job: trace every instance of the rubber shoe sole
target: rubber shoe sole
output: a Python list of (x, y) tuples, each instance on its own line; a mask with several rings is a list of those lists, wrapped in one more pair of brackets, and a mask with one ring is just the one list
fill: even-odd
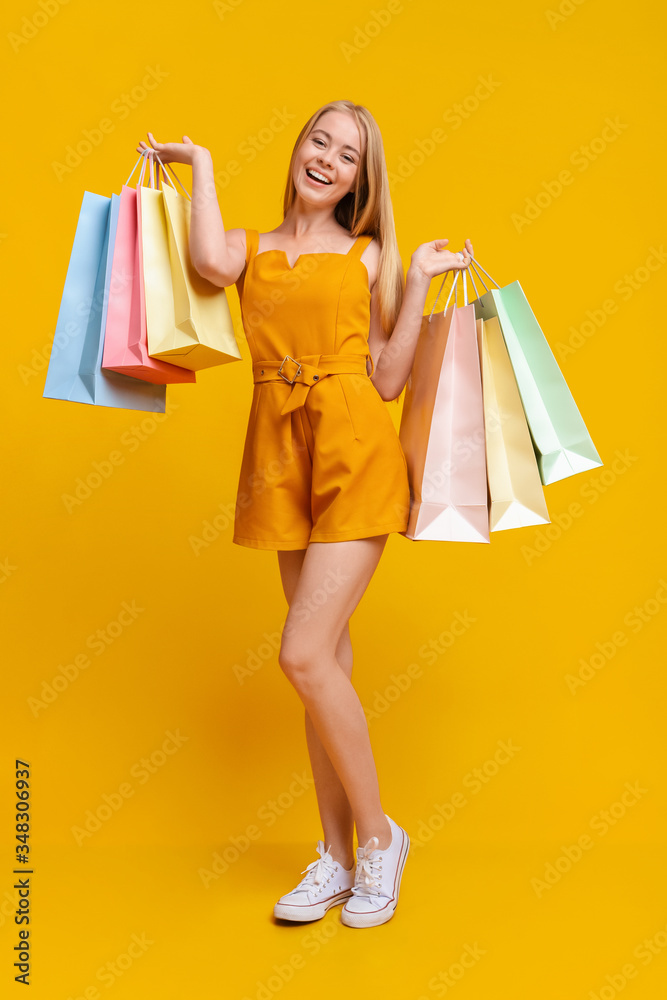
[(343, 891), (317, 904), (303, 905), (276, 903), (274, 907), (274, 916), (279, 919), (283, 919), (298, 922), (303, 922), (321, 919), (331, 907), (346, 902), (353, 894), (349, 889)]

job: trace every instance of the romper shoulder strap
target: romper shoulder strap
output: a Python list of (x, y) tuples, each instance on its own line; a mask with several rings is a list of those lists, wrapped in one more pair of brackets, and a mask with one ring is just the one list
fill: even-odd
[(374, 237), (368, 234), (358, 236), (355, 242), (348, 252), (347, 256), (350, 258), (360, 258), (366, 248)]
[(252, 229), (245, 229), (246, 237), (246, 266), (250, 260), (256, 255), (259, 241), (259, 231)]

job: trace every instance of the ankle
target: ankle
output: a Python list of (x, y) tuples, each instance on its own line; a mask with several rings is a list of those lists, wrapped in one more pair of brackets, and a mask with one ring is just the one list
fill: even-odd
[(345, 871), (350, 871), (355, 866), (356, 860), (352, 855), (348, 856), (334, 852), (332, 852), (332, 857), (335, 863), (339, 864)]
[[(384, 825), (370, 827), (366, 830), (362, 829), (361, 836), (358, 831), (359, 846), (365, 846), (374, 835), (378, 840), (378, 844), (375, 849), (385, 850), (390, 847), (393, 839), (391, 827), (385, 817)], [(364, 839), (364, 833), (368, 834)]]

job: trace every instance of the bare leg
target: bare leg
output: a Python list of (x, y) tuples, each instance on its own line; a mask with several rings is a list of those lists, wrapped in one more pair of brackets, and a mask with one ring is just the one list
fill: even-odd
[[(390, 845), (391, 832), (381, 805), (377, 775), (366, 719), (359, 699), (348, 675), (337, 660), (336, 652), (345, 626), (366, 589), (379, 560), (388, 536), (382, 535), (347, 542), (311, 543), (305, 553), (285, 624), (279, 657), (280, 665), (304, 704), (313, 726), (346, 794), (356, 824), (359, 843), (363, 845), (373, 836), (377, 836), (381, 849)], [(324, 780), (324, 801), (332, 807)]]
[[(305, 730), (312, 771), (315, 783), (319, 812), (323, 828), (325, 848), (331, 848), (331, 856), (349, 870), (355, 863), (355, 858), (353, 841), (354, 821), (350, 804), (342, 784), (317, 733), (307, 710), (305, 709)], [(286, 599), (290, 605), (307, 549), (278, 552), (279, 564)], [(353, 657), (348, 620), (345, 624), (337, 646), (335, 656), (338, 663), (347, 676), (351, 678)]]

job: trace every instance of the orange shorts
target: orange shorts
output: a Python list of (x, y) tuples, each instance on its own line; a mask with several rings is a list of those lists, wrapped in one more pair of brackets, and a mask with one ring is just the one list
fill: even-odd
[(410, 496), (406, 460), (392, 418), (369, 376), (333, 373), (311, 388), (303, 405), (281, 416), (281, 410), (292, 388), (287, 382), (255, 382), (237, 491), (233, 542), (254, 548), (289, 550), (306, 548), (310, 542), (342, 541), (407, 530)]

